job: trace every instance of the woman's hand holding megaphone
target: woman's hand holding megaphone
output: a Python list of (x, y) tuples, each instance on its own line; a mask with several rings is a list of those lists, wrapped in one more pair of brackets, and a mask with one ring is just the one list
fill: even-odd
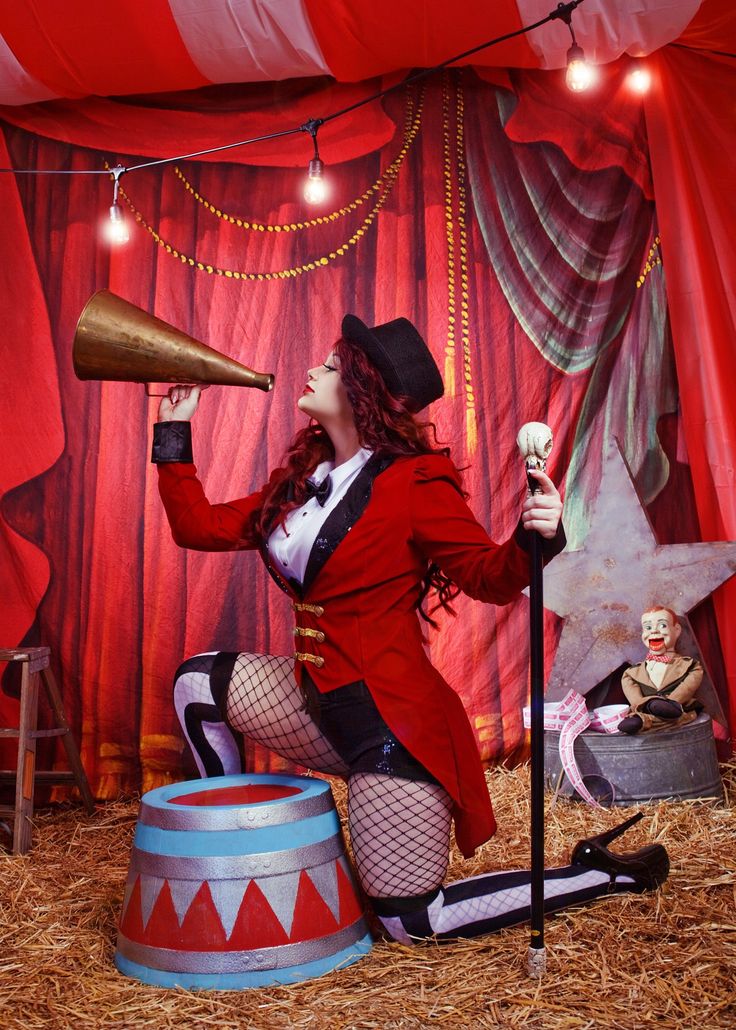
[(158, 421), (190, 421), (194, 415), (197, 409), (201, 392), (209, 387), (206, 385), (175, 385), (169, 390), (167, 395), (162, 398), (159, 406)]

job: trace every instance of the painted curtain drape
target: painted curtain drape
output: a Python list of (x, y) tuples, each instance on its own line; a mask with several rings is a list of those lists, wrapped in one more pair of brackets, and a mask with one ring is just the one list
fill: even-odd
[[(346, 310), (376, 324), (405, 313), (423, 330), (448, 383), (447, 395), (430, 410), (441, 439), (451, 444), (477, 516), (499, 540), (512, 532), (525, 487), (514, 440), (522, 422), (545, 419), (554, 427), (557, 442), (551, 474), (567, 481), (570, 536), (581, 541), (607, 437), (619, 434), (665, 541), (696, 521), (688, 468), (677, 448), (677, 398), (661, 267), (656, 265), (636, 288), (657, 233), (642, 109), (613, 82), (604, 115), (589, 125), (598, 148), (580, 148), (575, 103), (556, 75), (517, 72), (511, 90), (494, 86), (467, 70), (387, 98), (369, 123), (375, 139), (334, 141), (329, 172), (336, 193), (317, 218), (298, 200), (303, 172), (289, 155), (278, 168), (273, 153), (264, 163), (200, 162), (143, 171), (124, 179), (126, 199), (141, 220), (126, 248), (112, 252), (98, 240), (97, 219), (110, 202), (107, 177), (3, 177), (2, 292), (9, 316), (3, 341), (4, 395), (0, 416), (5, 450), (1, 515), (4, 642), (49, 643), (94, 789), (100, 798), (180, 778), (189, 770), (169, 693), (174, 669), (190, 653), (221, 648), (291, 653), (290, 607), (269, 583), (254, 554), (210, 555), (179, 551), (170, 539), (147, 455), (155, 405), (136, 384), (78, 382), (72, 373), (70, 347), (76, 320), (89, 295), (104, 286), (255, 369), (276, 373), (274, 393), (219, 388), (206, 392), (195, 426), (195, 459), (213, 501), (241, 495), (262, 484), (301, 421), (294, 406), (307, 368), (331, 346)], [(521, 711), (527, 692), (527, 601), (497, 610), (459, 598), (457, 619), (429, 638), (433, 659), (464, 699), (486, 761), (513, 758), (524, 746)], [(30, 131), (33, 112), (18, 112), (20, 126), (4, 123), (2, 161), (18, 167), (97, 168), (113, 155), (84, 149), (47, 123), (49, 136)], [(171, 97), (158, 107), (121, 104), (119, 152), (132, 155), (138, 139), (152, 144), (141, 159), (157, 156), (155, 139)], [(81, 138), (103, 102), (78, 105)], [(668, 495), (677, 486), (680, 530), (674, 529)], [(11, 718), (14, 700), (5, 692), (0, 702)], [(549, 615), (549, 645), (559, 629)], [(252, 751), (254, 764), (271, 761)], [(236, 111), (237, 92), (225, 94)]]

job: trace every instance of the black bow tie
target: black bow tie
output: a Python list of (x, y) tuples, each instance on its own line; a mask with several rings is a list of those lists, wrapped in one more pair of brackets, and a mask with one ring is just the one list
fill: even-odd
[(305, 503), (313, 497), (316, 498), (319, 504), (324, 507), (329, 497), (332, 487), (331, 476), (328, 474), (318, 486), (309, 478), (305, 484)]

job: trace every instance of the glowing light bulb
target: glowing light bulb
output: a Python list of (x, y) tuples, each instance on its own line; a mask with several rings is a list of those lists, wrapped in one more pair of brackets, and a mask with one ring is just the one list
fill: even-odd
[(120, 164), (110, 169), (113, 180), (113, 193), (112, 204), (109, 209), (109, 218), (103, 230), (104, 235), (108, 242), (114, 245), (121, 245), (129, 242), (129, 235), (127, 225), (121, 208), (118, 199), (120, 188), (120, 179), (127, 169)]
[(647, 93), (651, 86), (651, 73), (644, 65), (639, 65), (633, 69), (627, 77), (627, 81), (632, 91), (642, 95)]
[(129, 235), (126, 221), (119, 204), (116, 200), (111, 206), (109, 210), (109, 219), (105, 228), (105, 235), (109, 243), (116, 245), (121, 245), (129, 242)]
[(327, 198), (328, 189), (323, 177), (324, 167), (324, 163), (318, 158), (314, 158), (309, 162), (308, 177), (304, 190), (304, 198), (308, 203), (315, 204), (321, 203)]
[(584, 52), (582, 47), (575, 43), (570, 48), (567, 53), (566, 84), (571, 91), (580, 92), (587, 90), (595, 80), (594, 71), (586, 61)]

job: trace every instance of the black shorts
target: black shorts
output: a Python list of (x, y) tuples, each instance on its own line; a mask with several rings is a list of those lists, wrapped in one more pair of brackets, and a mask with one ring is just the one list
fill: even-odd
[(306, 670), (302, 682), (306, 711), (348, 767), (350, 774), (361, 772), (389, 775), (415, 781), (439, 784), (438, 780), (416, 759), (396, 737), (381, 716), (364, 681), (360, 680), (325, 693), (320, 693)]

